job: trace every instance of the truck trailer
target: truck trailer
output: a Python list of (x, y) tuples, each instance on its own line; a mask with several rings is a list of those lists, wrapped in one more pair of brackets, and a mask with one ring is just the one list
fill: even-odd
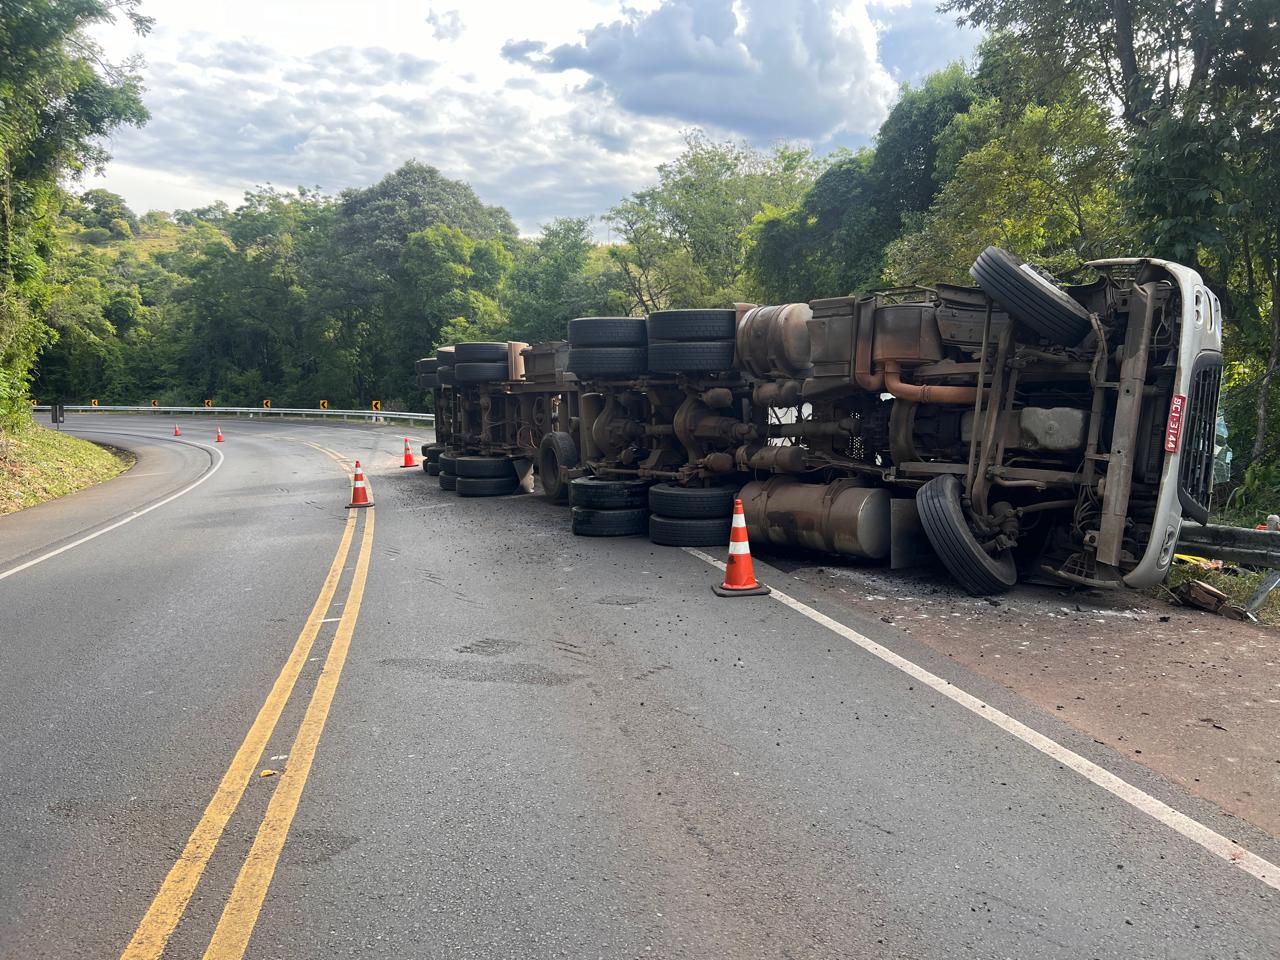
[(1000, 248), (988, 247), (969, 270), (976, 285), (913, 286), (799, 303), (653, 312), (646, 317), (587, 317), (570, 320), (565, 341), (538, 344), (475, 342), (444, 347), (417, 363), (418, 384), (433, 393), (438, 442), (424, 447), (425, 469), (464, 497), (535, 491), (571, 506), (574, 532), (599, 536), (647, 534), (657, 543), (684, 546), (724, 545), (734, 498), (742, 499), (753, 542), (910, 566), (927, 544), (959, 584), (976, 596), (1000, 592), (1031, 575), (1096, 587), (1148, 587), (1166, 576), (1183, 521), (1208, 522), (1221, 365), (1221, 304), (1194, 270), (1162, 259), (1122, 258), (1091, 261), (1086, 282), (1067, 285)]

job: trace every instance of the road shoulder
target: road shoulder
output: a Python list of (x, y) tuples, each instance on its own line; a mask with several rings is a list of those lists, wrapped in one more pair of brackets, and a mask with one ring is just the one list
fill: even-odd
[(777, 560), (790, 577), (827, 603), (885, 623), (981, 677), (994, 682), (1125, 757), (1275, 837), (1280, 837), (1280, 672), (1276, 634), (1272, 630), (1166, 604), (1135, 593), (1074, 592), (1026, 584), (998, 599), (972, 598), (930, 577), (790, 557)]
[(83, 428), (68, 426), (68, 431), (83, 439), (129, 451), (136, 459), (131, 470), (55, 499), (0, 517), (0, 577), (33, 558), (121, 520), (176, 493), (213, 469), (218, 458), (200, 445), (118, 429)]

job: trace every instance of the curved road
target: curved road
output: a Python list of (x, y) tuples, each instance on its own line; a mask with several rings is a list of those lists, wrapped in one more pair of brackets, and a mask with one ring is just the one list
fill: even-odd
[[(182, 443), (160, 417), (71, 417), (69, 430), (139, 452), (134, 470), (97, 488), (0, 520), (0, 958), (195, 957), (329, 958), (763, 957), (1272, 958), (1280, 941), (1280, 846), (886, 626), (827, 608), (779, 571), (756, 564), (783, 596), (720, 601), (707, 588), (719, 573), (700, 557), (637, 540), (574, 539), (564, 510), (532, 497), (461, 500), (415, 470), (397, 469), (403, 435), (388, 428), (259, 420), (223, 422), (227, 442), (214, 447), (209, 422), (184, 418)], [(377, 506), (349, 512), (349, 459), (365, 462)]]

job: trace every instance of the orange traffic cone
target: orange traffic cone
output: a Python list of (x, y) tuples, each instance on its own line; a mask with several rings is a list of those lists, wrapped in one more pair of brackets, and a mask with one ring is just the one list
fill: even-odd
[(713, 586), (713, 591), (720, 596), (727, 597), (765, 595), (770, 592), (770, 588), (759, 582), (754, 575), (743, 505), (741, 499), (735, 499), (724, 583), (720, 586)]
[(409, 467), (416, 467), (417, 465), (411, 450), (409, 438), (404, 438), (404, 444), (403, 461), (401, 465), (402, 468)]
[(216, 442), (220, 443), (224, 442), (224, 438), (222, 434), (219, 426), (218, 425), (216, 436)]
[(352, 494), (352, 498), (348, 508), (359, 508), (372, 506), (373, 502), (370, 497), (364, 475), (359, 460), (354, 463), (354, 470)]
[(180, 437), (181, 433), (179, 425), (175, 424), (173, 436), (176, 437)]

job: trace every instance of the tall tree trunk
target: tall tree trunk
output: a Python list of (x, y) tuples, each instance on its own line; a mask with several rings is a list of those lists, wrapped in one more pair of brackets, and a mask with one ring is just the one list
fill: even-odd
[(1130, 0), (1114, 0), (1116, 54), (1120, 64), (1121, 74), (1121, 98), (1124, 117), (1132, 125), (1145, 127), (1148, 123), (1145, 116), (1148, 105), (1139, 72), (1135, 49), (1132, 5)]
[(1251, 463), (1258, 462), (1263, 458), (1266, 448), (1269, 392), (1271, 381), (1280, 361), (1280, 263), (1273, 259), (1267, 272), (1271, 290), (1270, 321), (1271, 333), (1269, 354), (1263, 376), (1258, 386), (1258, 391), (1255, 403), (1255, 438), (1250, 459)]

